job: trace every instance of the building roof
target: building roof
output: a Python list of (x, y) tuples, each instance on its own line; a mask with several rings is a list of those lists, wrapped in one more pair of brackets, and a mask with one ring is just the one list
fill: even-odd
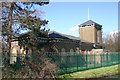
[(81, 39), (78, 37), (73, 36), (64, 34), (59, 33), (55, 31), (50, 31), (48, 35), (50, 38), (61, 38), (66, 39), (79, 40), (82, 42), (91, 43), (91, 42)]
[(52, 31), (48, 32), (48, 33), (47, 37), (52, 38), (58, 38), (69, 39), (68, 37), (67, 37), (63, 34), (59, 33), (55, 31)]
[[(47, 37), (52, 38), (58, 38), (67, 39), (76, 40), (80, 40), (82, 42), (87, 43), (91, 43), (91, 44), (93, 43), (86, 40), (81, 39), (78, 37), (73, 36), (65, 34), (60, 33), (55, 31), (49, 31), (47, 36), (44, 38), (49, 38)], [(26, 35), (30, 35), (28, 34), (32, 31), (28, 31), (28, 32), (23, 33), (16, 37), (20, 37), (21, 36), (22, 37)]]
[(79, 27), (89, 25), (95, 24), (93, 25), (99, 25), (101, 27), (103, 26), (91, 20), (89, 20), (79, 25)]

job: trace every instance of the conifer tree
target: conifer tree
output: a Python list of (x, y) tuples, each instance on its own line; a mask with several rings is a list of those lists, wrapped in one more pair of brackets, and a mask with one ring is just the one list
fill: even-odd
[(2, 23), (2, 34), (3, 36), (1, 37), (5, 38), (5, 39), (7, 43), (7, 47), (9, 49), (7, 49), (8, 51), (6, 52), (10, 53), (11, 51), (11, 44), (12, 40), (15, 36), (21, 32), (21, 30), (37, 31), (38, 33), (41, 29), (41, 26), (45, 26), (46, 25), (48, 21), (44, 20), (43, 20), (39, 17), (38, 17), (35, 15), (34, 15), (36, 11), (35, 7), (34, 9), (33, 6), (37, 5), (42, 6), (45, 4), (47, 4), (50, 2), (13, 2), (12, 0), (8, 2), (2, 2), (2, 18), (0, 20)]

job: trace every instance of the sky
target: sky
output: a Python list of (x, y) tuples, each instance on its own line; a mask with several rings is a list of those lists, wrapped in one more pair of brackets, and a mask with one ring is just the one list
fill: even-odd
[(76, 25), (81, 24), (87, 21), (88, 19), (88, 9), (89, 7), (89, 12), (90, 20), (92, 20), (97, 23), (102, 25), (103, 36), (104, 36), (109, 33), (118, 30), (118, 2), (50, 2), (49, 4), (39, 7), (36, 8), (39, 9), (43, 11), (45, 13), (42, 16), (42, 18), (47, 20), (50, 22), (47, 25), (47, 26), (52, 32), (53, 30), (64, 34), (72, 35), (78, 37), (79, 37), (79, 32), (76, 26)]
[(118, 2), (120, 0), (49, 0), (52, 2)]

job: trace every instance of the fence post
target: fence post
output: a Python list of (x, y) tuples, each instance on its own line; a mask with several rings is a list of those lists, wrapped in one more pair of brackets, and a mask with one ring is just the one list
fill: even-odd
[(68, 71), (71, 72), (71, 68), (70, 57), (71, 53), (69, 53), (68, 60), (69, 60), (68, 67), (69, 68)]
[(119, 57), (120, 59), (120, 53), (118, 51), (117, 63), (118, 65), (120, 61)]
[(100, 54), (101, 64), (101, 68), (102, 66), (102, 59), (104, 54), (103, 52), (103, 56), (102, 54)]
[(108, 65), (108, 51), (107, 53), (107, 67)]
[(86, 68), (88, 68), (88, 58), (87, 60), (88, 54), (86, 54)]
[(118, 64), (119, 60), (119, 51), (116, 56), (117, 56), (117, 59), (116, 64)]
[(78, 70), (78, 55), (76, 55), (77, 57), (77, 72)]
[(95, 52), (94, 54), (94, 69), (95, 67)]
[(67, 72), (67, 56), (68, 58), (67, 54), (67, 52), (65, 57), (66, 57), (65, 61), (66, 59), (66, 74)]

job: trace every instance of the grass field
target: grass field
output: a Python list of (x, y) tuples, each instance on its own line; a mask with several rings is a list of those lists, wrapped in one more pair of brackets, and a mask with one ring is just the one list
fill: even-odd
[(113, 73), (118, 72), (118, 65), (112, 65), (114, 66), (102, 67), (100, 68), (87, 70), (73, 73), (67, 74), (65, 74), (58, 77), (61, 78), (82, 78), (89, 77), (94, 76), (92, 77), (106, 74), (110, 74)]

